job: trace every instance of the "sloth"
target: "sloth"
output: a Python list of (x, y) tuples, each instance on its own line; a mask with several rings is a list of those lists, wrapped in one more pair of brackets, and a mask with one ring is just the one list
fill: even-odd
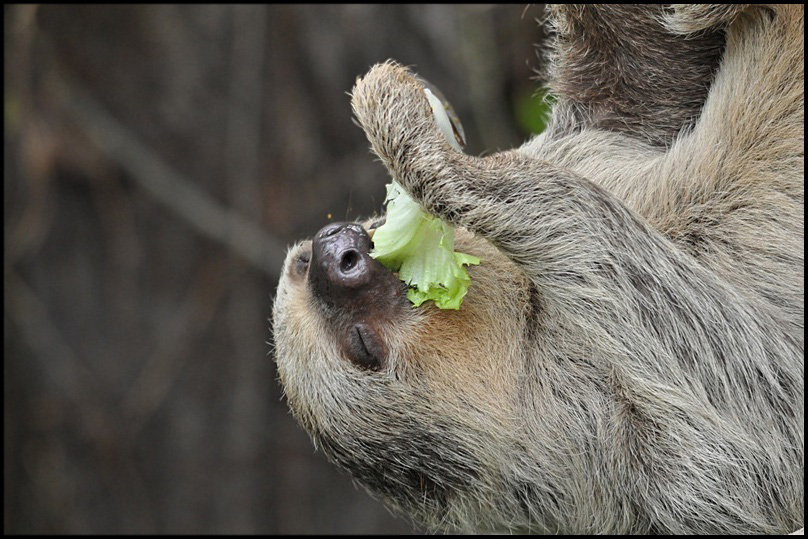
[(416, 308), (406, 300), (406, 285), (369, 255), (375, 222), (332, 223), (288, 251), (273, 306), (274, 353), (280, 380), (293, 415), (330, 460), (385, 504), (431, 530), (561, 533), (783, 533), (802, 527), (804, 494), (803, 178), (804, 8), (800, 5), (763, 6), (713, 5), (633, 6), (550, 6), (549, 20), (554, 32), (547, 79), (557, 97), (547, 130), (518, 148), (478, 158), (454, 150), (438, 129), (418, 78), (392, 60), (375, 66), (357, 82), (351, 96), (354, 114), (390, 175), (429, 213), (457, 227), (456, 248), (483, 261), (468, 269), (472, 282), (460, 310), (441, 310), (428, 303)]

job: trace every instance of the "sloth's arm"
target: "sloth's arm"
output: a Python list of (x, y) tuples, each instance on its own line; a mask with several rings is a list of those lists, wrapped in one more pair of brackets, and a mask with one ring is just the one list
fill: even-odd
[[(602, 359), (621, 367), (653, 367), (659, 383), (690, 373), (698, 380), (711, 379), (709, 387), (693, 388), (699, 391), (713, 391), (717, 403), (734, 386), (756, 391), (764, 384), (781, 396), (786, 407), (798, 401), (795, 373), (782, 373), (777, 363), (800, 352), (800, 345), (780, 327), (775, 314), (750, 302), (722, 279), (682, 251), (612, 195), (577, 174), (511, 150), (480, 159), (453, 151), (434, 125), (432, 113), (419, 84), (401, 66), (386, 64), (375, 67), (354, 89), (353, 108), (377, 153), (396, 180), (429, 212), (487, 239), (518, 264), (534, 283), (539, 315), (563, 317), (594, 342), (608, 343)], [(764, 398), (762, 392), (751, 399)]]
[(367, 134), (373, 149), (397, 181), (430, 213), (487, 239), (523, 268), (526, 274), (543, 288), (551, 280), (555, 286), (567, 281), (580, 284), (589, 279), (612, 272), (611, 268), (650, 264), (654, 267), (667, 262), (677, 266), (695, 266), (695, 262), (677, 251), (670, 243), (612, 195), (576, 173), (517, 151), (508, 151), (481, 158), (466, 155), (453, 150), (436, 128), (430, 108), (420, 85), (407, 70), (393, 63), (375, 66), (355, 87), (353, 97), (354, 112)]

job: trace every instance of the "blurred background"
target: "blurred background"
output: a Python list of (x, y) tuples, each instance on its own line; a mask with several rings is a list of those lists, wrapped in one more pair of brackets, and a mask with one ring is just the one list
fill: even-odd
[(396, 518), (327, 462), (289, 413), (277, 379), (272, 353), (271, 305), (286, 247), (334, 220), (357, 219), (381, 211), (387, 175), (351, 116), (349, 92), (356, 78), (389, 57), (409, 66), (438, 87), (453, 104), (466, 129), (468, 153), (478, 155), (516, 146), (541, 128), (541, 101), (535, 71), (541, 68), (541, 5), (432, 5), (116, 6), (4, 5), (4, 533), (421, 533), (404, 518)]

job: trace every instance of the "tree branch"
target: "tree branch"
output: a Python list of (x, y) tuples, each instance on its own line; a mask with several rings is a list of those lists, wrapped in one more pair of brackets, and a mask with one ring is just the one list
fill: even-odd
[(278, 279), (286, 250), (281, 241), (264, 231), (256, 224), (230, 208), (222, 205), (172, 168), (107, 111), (91, 96), (72, 81), (61, 78), (66, 91), (64, 101), (65, 109), (78, 125), (106, 156), (124, 169), (135, 182), (159, 202), (182, 218), (199, 233), (222, 244), (246, 260), (273, 280)]

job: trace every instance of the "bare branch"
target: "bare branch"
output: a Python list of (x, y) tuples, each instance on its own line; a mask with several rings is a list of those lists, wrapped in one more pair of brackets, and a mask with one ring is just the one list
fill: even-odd
[(86, 401), (86, 396), (94, 394), (93, 375), (68, 343), (66, 339), (51, 318), (44, 303), (28, 285), (19, 274), (7, 266), (5, 272), (6, 312), (21, 331), (27, 345), (31, 348), (45, 378), (63, 395), (79, 407), (85, 409), (89, 406)]
[(73, 81), (68, 82), (63, 78), (65, 93), (65, 109), (93, 142), (112, 160), (122, 167), (134, 181), (159, 202), (181, 217), (203, 235), (219, 242), (246, 260), (273, 280), (278, 278), (286, 250), (281, 241), (267, 233), (254, 223), (231, 209), (222, 205), (172, 168), (108, 112), (94, 98), (84, 91)]

